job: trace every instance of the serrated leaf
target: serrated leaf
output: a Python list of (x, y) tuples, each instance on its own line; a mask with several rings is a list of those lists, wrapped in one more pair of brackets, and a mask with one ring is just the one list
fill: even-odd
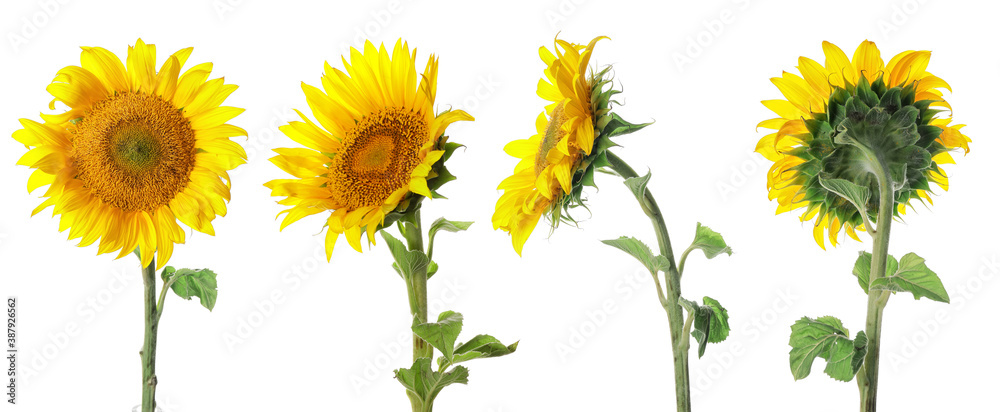
[(867, 205), (871, 195), (870, 190), (866, 187), (860, 186), (854, 183), (844, 179), (825, 179), (820, 176), (819, 179), (821, 186), (847, 200), (860, 212), (862, 216), (867, 216)]
[(722, 235), (712, 230), (708, 227), (702, 225), (699, 221), (696, 228), (696, 235), (694, 240), (691, 245), (691, 249), (701, 249), (704, 253), (706, 258), (711, 259), (725, 252), (728, 256), (732, 254), (732, 250), (723, 239)]
[(433, 402), (437, 395), (447, 386), (453, 384), (468, 384), (469, 370), (463, 366), (456, 366), (446, 373), (433, 372), (432, 376), (434, 380), (427, 402)]
[(462, 329), (463, 318), (462, 314), (451, 311), (445, 311), (440, 314), (437, 322), (431, 322), (413, 325), (411, 329), (418, 336), (440, 351), (447, 360), (452, 360), (455, 348), (455, 342)]
[(862, 365), (867, 351), (868, 340), (864, 331), (859, 331), (854, 341), (854, 345), (855, 351), (851, 363), (851, 369), (855, 375)]
[(216, 274), (212, 271), (208, 269), (182, 269), (176, 270), (172, 267), (166, 267), (162, 275), (165, 282), (172, 281), (170, 288), (180, 297), (188, 301), (193, 297), (198, 297), (202, 306), (211, 311), (213, 310), (217, 299), (217, 285)]
[(913, 253), (908, 253), (898, 262), (898, 266), (891, 276), (876, 279), (871, 282), (871, 290), (886, 290), (894, 292), (906, 291), (912, 293), (915, 299), (926, 297), (935, 301), (950, 303), (950, 299), (939, 277), (925, 265), (924, 259)]
[[(856, 339), (850, 339), (847, 330), (837, 318), (829, 316), (814, 319), (804, 317), (793, 324), (789, 343), (792, 348), (790, 352), (790, 365), (793, 376), (796, 380), (803, 379), (809, 375), (813, 361), (818, 357), (827, 361), (827, 365), (824, 371), (834, 379), (842, 381), (851, 381), (861, 365), (856, 358), (858, 352), (866, 350), (867, 340), (861, 333)], [(855, 343), (863, 344), (861, 348), (857, 347)], [(863, 353), (859, 358), (863, 360)]]
[(431, 404), (443, 388), (455, 383), (468, 384), (469, 370), (463, 366), (457, 366), (450, 371), (443, 373), (432, 370), (430, 358), (418, 358), (410, 368), (400, 368), (395, 371), (395, 377), (404, 387), (425, 405)]
[(629, 178), (624, 180), (624, 184), (628, 187), (633, 194), (639, 201), (641, 203), (645, 202), (646, 187), (651, 177), (651, 172), (647, 172), (645, 176)]
[(857, 278), (860, 285), (866, 294), (868, 294), (872, 257), (871, 253), (862, 251), (856, 261), (852, 272)]
[(430, 262), (427, 256), (423, 251), (417, 250), (408, 250), (402, 242), (383, 230), (379, 232), (386, 241), (394, 260), (393, 267), (400, 276), (407, 280), (414, 273), (427, 267)]
[(649, 247), (639, 240), (633, 237), (623, 237), (612, 240), (602, 240), (602, 243), (614, 247), (627, 253), (635, 258), (647, 268), (651, 273), (655, 275), (660, 271), (666, 272), (670, 268), (670, 264), (668, 260), (662, 256), (654, 255)]
[[(489, 335), (477, 335), (468, 342), (457, 345), (454, 351), (454, 356), (450, 363), (454, 364), (480, 358), (490, 358), (508, 355), (515, 352), (519, 342), (516, 342), (510, 345), (505, 345), (495, 338)], [(439, 367), (445, 364), (446, 360), (443, 356), (438, 359)]]
[(681, 303), (688, 311), (690, 316), (695, 316), (692, 325), (691, 335), (695, 338), (699, 345), (698, 350), (699, 358), (703, 356), (708, 343), (718, 343), (724, 341), (728, 336), (730, 331), (730, 327), (728, 323), (728, 312), (718, 301), (706, 296), (703, 300), (704, 305), (699, 305), (692, 301), (681, 299)]
[(428, 232), (428, 237), (429, 241), (433, 241), (434, 238), (438, 231), (442, 230), (453, 233), (466, 230), (475, 222), (469, 221), (451, 221), (443, 218), (439, 218), (433, 222)]

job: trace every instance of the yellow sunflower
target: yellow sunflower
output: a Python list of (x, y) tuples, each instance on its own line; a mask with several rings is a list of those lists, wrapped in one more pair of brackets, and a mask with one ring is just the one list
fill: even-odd
[(344, 59), (344, 72), (326, 64), (322, 82), (323, 90), (303, 83), (302, 87), (317, 124), (298, 111), (302, 119), (281, 127), (282, 132), (306, 148), (278, 148), (271, 162), (296, 178), (272, 180), (264, 185), (272, 190), (272, 196), (285, 196), (278, 204), (291, 207), (278, 214), (286, 214), (280, 229), (304, 217), (326, 211), (332, 211), (326, 222), (326, 252), (329, 260), (337, 239), (343, 233), (354, 250), (361, 251), (361, 232), (366, 231), (369, 243), (374, 244), (374, 233), (383, 226), (388, 216), (416, 205), (420, 196), (430, 198), (445, 178), (434, 184), (429, 182), (446, 174), (441, 165), (454, 146), (446, 146), (445, 128), (455, 121), (473, 121), (473, 117), (460, 110), (451, 110), (435, 115), (434, 110), (438, 64), (437, 58), (431, 54), (418, 86), (415, 51), (400, 39), (390, 54), (383, 44), (378, 48), (366, 41), (363, 52), (352, 48), (349, 61)]
[(230, 195), (228, 171), (245, 162), (245, 151), (229, 137), (246, 136), (245, 130), (225, 123), (244, 111), (238, 108), (219, 106), (238, 86), (225, 84), (222, 78), (206, 81), (212, 69), (212, 63), (198, 64), (179, 74), (193, 48), (183, 49), (169, 56), (157, 72), (155, 46), (146, 44), (140, 39), (129, 49), (125, 63), (108, 50), (97, 47), (82, 47), (81, 66), (69, 66), (60, 70), (47, 90), (54, 98), (48, 107), (53, 111), (57, 101), (68, 106), (69, 111), (56, 115), (42, 114), (43, 123), (27, 119), (20, 119), (23, 129), (15, 131), (12, 137), (30, 149), (17, 163), (36, 169), (28, 180), (29, 193), (48, 184), (44, 202), (33, 211), (32, 215), (52, 206), (54, 215), (60, 215), (60, 231), (69, 229), (69, 239), (80, 239), (79, 246), (88, 246), (100, 239), (99, 253), (118, 252), (118, 259), (138, 248), (143, 266), (147, 266), (158, 255), (158, 269), (168, 261), (175, 243), (185, 243), (185, 234), (177, 220), (200, 232), (215, 235), (211, 222), (217, 215), (224, 216)]
[(554, 227), (563, 217), (563, 209), (580, 202), (579, 194), (585, 173), (592, 173), (590, 158), (598, 154), (595, 150), (595, 140), (609, 120), (610, 97), (617, 91), (604, 91), (603, 86), (611, 82), (606, 79), (608, 69), (588, 75), (587, 70), (596, 42), (607, 37), (596, 37), (585, 46), (556, 39), (553, 49), (555, 54), (545, 47), (539, 49), (540, 56), (546, 67), (537, 87), (537, 95), (549, 102), (536, 119), (536, 134), (527, 139), (515, 140), (504, 147), (506, 153), (520, 160), (511, 176), (502, 181), (497, 190), (504, 191), (497, 203), (492, 220), (494, 229), (502, 229), (511, 235), (514, 249), (520, 256), (524, 244), (543, 214), (549, 214)]
[[(951, 125), (951, 107), (943, 98), (941, 89), (952, 90), (945, 81), (927, 71), (930, 51), (904, 51), (884, 63), (877, 48), (872, 41), (863, 41), (851, 59), (837, 46), (824, 41), (825, 65), (802, 56), (797, 63), (801, 76), (788, 72), (771, 79), (786, 99), (761, 102), (780, 117), (761, 122), (758, 126), (775, 131), (759, 140), (756, 151), (775, 163), (769, 170), (767, 184), (770, 199), (778, 201), (777, 213), (805, 208), (801, 221), (814, 220), (814, 239), (824, 250), (826, 237), (835, 247), (840, 229), (858, 241), (856, 230), (864, 230), (864, 220), (857, 208), (848, 201), (823, 187), (821, 179), (843, 179), (870, 189), (869, 212), (877, 211), (878, 189), (875, 179), (859, 160), (862, 155), (855, 146), (841, 141), (837, 134), (862, 134), (873, 129), (871, 121), (893, 124), (899, 119), (898, 133), (880, 132), (876, 137), (853, 136), (872, 140), (866, 144), (878, 149), (893, 172), (893, 183), (896, 188), (894, 214), (904, 214), (912, 200), (932, 202), (930, 182), (947, 191), (948, 179), (940, 164), (955, 163), (949, 152), (959, 148), (968, 153), (970, 139), (961, 133), (962, 124)], [(949, 116), (938, 117), (945, 108)], [(869, 121), (867, 128), (861, 120)]]

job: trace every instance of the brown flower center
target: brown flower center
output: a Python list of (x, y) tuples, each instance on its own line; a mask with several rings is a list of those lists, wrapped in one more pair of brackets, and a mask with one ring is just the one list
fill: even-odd
[(78, 122), (74, 131), (72, 157), (79, 178), (91, 192), (105, 203), (127, 211), (145, 210), (150, 212), (167, 203), (188, 184), (190, 174), (195, 164), (195, 134), (189, 122), (173, 104), (153, 95), (137, 92), (119, 92), (100, 101)]
[(344, 137), (342, 151), (336, 154), (330, 166), (329, 187), (335, 199), (349, 209), (355, 209), (366, 206), (381, 206), (392, 193), (402, 187), (408, 187), (411, 173), (423, 161), (419, 156), (420, 147), (427, 141), (428, 126), (422, 115), (400, 108), (386, 108), (362, 118)]

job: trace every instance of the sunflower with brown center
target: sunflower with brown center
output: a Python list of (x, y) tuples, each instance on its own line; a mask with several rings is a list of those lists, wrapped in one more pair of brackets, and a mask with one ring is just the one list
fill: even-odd
[(62, 68), (47, 89), (54, 96), (50, 109), (58, 102), (69, 108), (64, 113), (55, 115), (42, 114), (43, 123), (21, 118), (23, 128), (14, 132), (13, 137), (30, 149), (17, 163), (36, 169), (27, 182), (29, 193), (48, 184), (43, 203), (33, 211), (33, 215), (49, 207), (60, 217), (60, 230), (69, 229), (69, 239), (80, 239), (79, 246), (88, 246), (100, 240), (98, 253), (119, 252), (118, 259), (138, 248), (143, 266), (148, 266), (158, 254), (158, 269), (168, 261), (175, 243), (184, 243), (185, 235), (177, 220), (203, 233), (214, 234), (212, 219), (225, 215), (230, 192), (228, 171), (245, 162), (245, 152), (231, 137), (247, 135), (244, 130), (226, 123), (244, 110), (220, 105), (238, 86), (225, 84), (222, 78), (207, 80), (212, 70), (212, 63), (198, 64), (180, 73), (193, 49), (187, 48), (171, 54), (157, 71), (155, 46), (144, 44), (140, 38), (129, 50), (125, 64), (105, 48), (83, 47), (80, 65)]
[(434, 104), (436, 91), (438, 60), (432, 54), (418, 83), (415, 65), (416, 50), (411, 51), (406, 43), (398, 41), (391, 53), (383, 45), (378, 48), (368, 41), (362, 51), (352, 49), (349, 61), (345, 59), (343, 71), (326, 64), (321, 90), (303, 83), (302, 87), (317, 124), (299, 111), (302, 121), (295, 121), (279, 129), (290, 138), (306, 147), (274, 149), (279, 154), (270, 161), (296, 178), (272, 180), (266, 184), (273, 196), (286, 197), (278, 203), (289, 207), (281, 224), (282, 229), (303, 217), (329, 211), (326, 223), (326, 251), (329, 259), (337, 239), (343, 234), (354, 249), (361, 251), (362, 232), (366, 232), (368, 241), (374, 243), (374, 233), (392, 219), (418, 207), (421, 199), (434, 197), (436, 188), (453, 177), (443, 168), (443, 162), (457, 146), (443, 137), (446, 127), (456, 121), (472, 121), (472, 117), (460, 109), (434, 114)]

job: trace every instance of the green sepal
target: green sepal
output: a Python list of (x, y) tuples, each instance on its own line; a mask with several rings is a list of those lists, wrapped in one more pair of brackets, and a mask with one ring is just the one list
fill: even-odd
[(639, 124), (634, 124), (626, 121), (617, 114), (613, 112), (609, 115), (610, 119), (607, 124), (603, 129), (602, 136), (608, 138), (633, 133), (642, 129), (652, 124), (652, 122)]
[(201, 305), (210, 311), (214, 309), (218, 296), (216, 273), (208, 269), (176, 269), (171, 266), (166, 266), (161, 273), (161, 278), (165, 283), (169, 283), (172, 291), (180, 297), (186, 300), (191, 300), (192, 297), (198, 297)]

